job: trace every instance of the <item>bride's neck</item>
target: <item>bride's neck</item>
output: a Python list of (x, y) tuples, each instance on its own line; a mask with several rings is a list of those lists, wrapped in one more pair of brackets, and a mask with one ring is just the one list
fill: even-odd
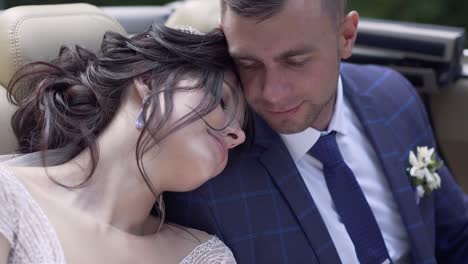
[[(67, 202), (75, 208), (95, 218), (98, 222), (107, 224), (132, 234), (141, 235), (147, 232), (148, 219), (152, 208), (156, 200), (160, 190), (153, 193), (143, 179), (137, 164), (135, 152), (135, 147), (139, 133), (129, 125), (128, 117), (122, 118), (122, 113), (117, 115), (109, 126), (101, 135), (98, 140), (98, 147), (99, 159), (94, 171), (84, 186), (67, 192)], [(92, 164), (88, 149), (70, 161), (55, 168), (50, 174), (58, 181), (68, 186), (80, 184), (90, 175)], [(159, 186), (157, 181), (158, 176), (152, 173), (151, 180), (154, 186)], [(159, 162), (156, 157), (152, 162)]]

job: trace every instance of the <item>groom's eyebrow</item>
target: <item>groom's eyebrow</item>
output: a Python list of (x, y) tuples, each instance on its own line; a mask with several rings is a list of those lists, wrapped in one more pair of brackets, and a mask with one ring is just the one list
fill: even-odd
[(231, 51), (230, 53), (231, 57), (233, 57), (235, 59), (240, 59), (255, 60), (259, 60), (256, 57), (250, 54), (242, 53), (244, 52)]
[[(280, 60), (292, 57), (306, 54), (314, 52), (318, 50), (318, 48), (314, 45), (302, 45), (304, 46), (299, 46), (285, 51), (275, 57), (275, 60)], [(251, 54), (246, 53), (232, 50), (233, 51), (230, 51), (231, 56), (235, 59), (256, 60), (260, 60), (255, 56)]]
[(291, 49), (287, 50), (275, 58), (276, 59), (284, 59), (292, 57), (306, 54), (311, 53), (317, 50), (317, 49), (315, 46), (311, 45), (303, 45), (305, 46), (301, 46)]

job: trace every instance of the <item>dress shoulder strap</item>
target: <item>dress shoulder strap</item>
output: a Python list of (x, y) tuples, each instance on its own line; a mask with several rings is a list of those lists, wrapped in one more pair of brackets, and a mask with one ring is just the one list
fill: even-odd
[(218, 238), (214, 235), (212, 238), (205, 242), (199, 245), (187, 256), (181, 261), (181, 264), (201, 264), (205, 263), (222, 264), (236, 264), (236, 261), (231, 250)]

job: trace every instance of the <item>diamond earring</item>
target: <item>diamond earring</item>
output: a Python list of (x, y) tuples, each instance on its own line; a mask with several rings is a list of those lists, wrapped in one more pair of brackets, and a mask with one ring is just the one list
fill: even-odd
[(148, 102), (150, 98), (148, 95), (146, 95), (143, 100), (143, 105), (137, 116), (136, 125), (136, 127), (139, 131), (140, 130), (144, 127), (145, 123), (145, 112), (147, 111), (144, 111), (145, 107)]

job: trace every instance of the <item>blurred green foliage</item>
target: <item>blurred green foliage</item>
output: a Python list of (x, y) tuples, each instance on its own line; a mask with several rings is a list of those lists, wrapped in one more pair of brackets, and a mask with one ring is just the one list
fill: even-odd
[(366, 17), (380, 18), (396, 20), (420, 22), (425, 23), (458, 26), (464, 27), (468, 29), (468, 1), (464, 0), (390, 0), (349, 0), (349, 7), (359, 12), (361, 16)]
[(172, 0), (90, 0), (92, 1), (86, 0), (79, 1), (75, 0), (5, 0), (7, 8), (8, 7), (23, 5), (49, 4), (71, 3), (84, 2), (99, 6), (112, 6), (135, 5), (160, 5), (166, 3), (174, 1)]
[[(415, 22), (453, 26), (464, 27), (468, 35), (468, 0), (348, 0), (350, 10), (356, 10), (363, 17), (377, 18), (394, 20)], [(468, 47), (468, 39), (466, 42), (466, 47)]]
[[(348, 0), (350, 9), (357, 10), (362, 17), (368, 17), (394, 20), (407, 21), (455, 26), (464, 27), (468, 32), (468, 0)], [(4, 2), (7, 7), (19, 5), (40, 4), (51, 4), (81, 2), (86, 2), (100, 6), (127, 5), (158, 5), (170, 2), (173, 0), (94, 0), (90, 1), (85, 0), (81, 1), (65, 0), (0, 0)]]

